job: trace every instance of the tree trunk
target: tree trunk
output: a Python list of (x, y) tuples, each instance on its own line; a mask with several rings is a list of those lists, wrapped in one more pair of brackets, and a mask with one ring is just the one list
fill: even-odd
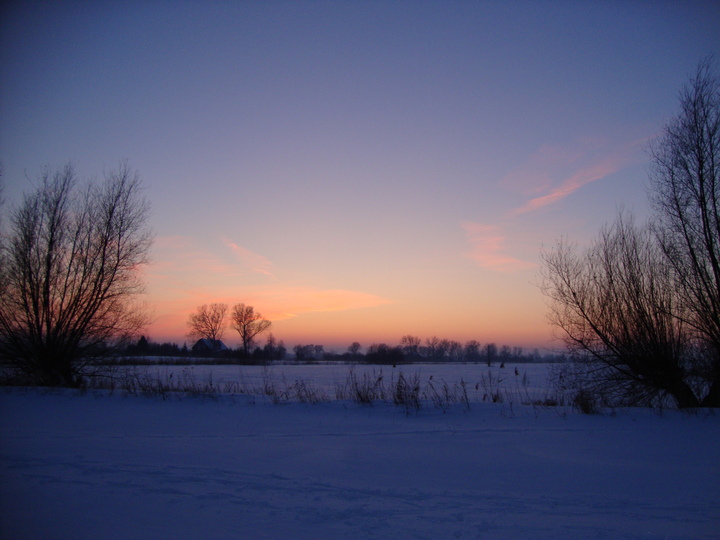
[(708, 393), (704, 398), (700, 404), (701, 406), (705, 407), (709, 407), (716, 408), (720, 407), (720, 381), (717, 376), (716, 377), (712, 384)]

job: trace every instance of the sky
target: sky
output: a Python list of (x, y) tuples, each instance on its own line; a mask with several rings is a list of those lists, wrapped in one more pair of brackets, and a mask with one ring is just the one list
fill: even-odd
[[(720, 66), (720, 1), (607, 1), (335, 1), (148, 1), (118, 2), (5, 2), (0, 9), (0, 160), (3, 170), (5, 213), (30, 189), (43, 167), (59, 168), (71, 160), (81, 179), (98, 179), (125, 159), (141, 175), (152, 209), (149, 224), (155, 235), (150, 264), (143, 270), (153, 322), (145, 331), (153, 341), (186, 342), (188, 314), (207, 302), (248, 303), (272, 322), (272, 333), (288, 346), (313, 343), (341, 352), (352, 342), (397, 344), (404, 334), (551, 350), (558, 347), (541, 290), (541, 252), (563, 237), (583, 247), (624, 207), (643, 220), (647, 215), (648, 146), (677, 111), (679, 90), (702, 59), (712, 53)], [(223, 341), (236, 346), (239, 336), (228, 327)]]

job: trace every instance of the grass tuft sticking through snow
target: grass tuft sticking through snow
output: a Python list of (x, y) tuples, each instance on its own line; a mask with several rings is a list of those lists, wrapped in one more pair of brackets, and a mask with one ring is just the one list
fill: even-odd
[[(515, 367), (515, 375), (495, 373), (489, 368), (474, 384), (462, 378), (456, 383), (431, 375), (425, 380), (419, 371), (405, 372), (401, 369), (387, 377), (382, 369), (360, 372), (352, 365), (344, 378), (335, 378), (333, 396), (336, 401), (349, 401), (362, 406), (371, 406), (375, 403), (391, 403), (404, 409), (407, 415), (425, 408), (434, 408), (444, 413), (455, 407), (468, 411), (473, 403), (487, 402), (499, 405), (503, 411), (513, 415), (515, 404), (532, 406), (534, 410), (566, 405), (565, 400), (556, 392), (549, 390), (541, 391), (536, 388), (532, 390), (526, 373), (521, 374)], [(247, 395), (253, 398), (262, 397), (277, 405), (291, 402), (314, 404), (332, 401), (330, 393), (306, 378), (286, 379), (284, 374), (276, 375), (271, 366), (264, 366), (259, 380), (252, 381), (240, 371), (238, 378), (218, 384), (213, 381), (212, 371), (200, 379), (192, 366), (188, 366), (177, 375), (170, 371), (152, 372), (140, 369), (127, 370), (114, 379), (107, 379), (90, 387), (122, 391), (127, 394), (154, 397), (166, 400), (186, 397), (216, 399), (224, 395)], [(590, 412), (579, 402), (567, 402), (581, 412)]]

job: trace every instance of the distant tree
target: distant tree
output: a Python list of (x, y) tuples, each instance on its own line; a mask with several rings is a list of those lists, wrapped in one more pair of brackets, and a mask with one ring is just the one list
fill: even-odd
[(454, 362), (459, 362), (463, 360), (464, 354), (463, 347), (461, 343), (456, 341), (450, 341), (448, 348), (448, 357), (449, 361)]
[(361, 344), (359, 342), (355, 341), (348, 348), (348, 352), (353, 358), (358, 357), (362, 348)]
[(293, 349), (297, 361), (309, 361), (313, 359), (314, 349), (314, 345), (305, 345), (297, 344)]
[(435, 360), (441, 362), (447, 360), (451, 344), (449, 340), (445, 339), (441, 339), (438, 344), (436, 349)]
[(146, 312), (133, 301), (143, 290), (140, 270), (146, 262), (153, 237), (146, 226), (149, 206), (142, 197), (140, 177), (123, 162), (117, 170), (106, 174), (103, 183), (77, 188), (76, 175), (71, 164), (56, 172), (44, 171), (34, 192), (26, 195), (11, 217), (8, 234), (3, 236), (0, 269), (0, 358), (15, 368), (17, 374), (29, 383), (73, 386), (81, 384), (83, 377), (88, 376), (99, 359), (127, 344), (147, 322)]
[(479, 362), (481, 359), (481, 345), (478, 341), (474, 340), (469, 340), (464, 347), (464, 351), (463, 355), (466, 362)]
[(324, 353), (324, 346), (311, 344), (307, 345), (302, 345), (298, 344), (293, 348), (297, 360), (306, 362), (314, 360), (322, 360)]
[(161, 343), (156, 343), (142, 335), (137, 343), (128, 345), (126, 349), (123, 352), (124, 355), (135, 356), (157, 356), (161, 357), (176, 356), (182, 355), (182, 351), (176, 343), (167, 342)]
[(175, 343), (169, 342), (165, 342), (158, 344), (153, 344), (150, 340), (149, 345), (149, 353), (153, 355), (162, 356), (181, 356), (181, 350), (179, 346)]
[(263, 352), (265, 353), (266, 358), (271, 359), (273, 358), (276, 348), (276, 341), (274, 336), (272, 332), (269, 332), (266, 339), (266, 342), (263, 348)]
[(189, 315), (188, 325), (189, 329), (188, 336), (192, 340), (207, 339), (215, 343), (221, 339), (225, 328), (225, 320), (228, 304), (220, 303), (204, 304), (198, 307), (196, 312)]
[(395, 365), (404, 363), (405, 359), (402, 348), (400, 347), (392, 347), (384, 343), (379, 344), (372, 344), (368, 349), (368, 351), (365, 357), (367, 363), (376, 364), (380, 364)]
[(420, 356), (421, 338), (409, 334), (402, 337), (400, 341), (400, 346), (407, 360), (411, 362), (416, 361)]
[(146, 354), (150, 349), (150, 345), (148, 339), (143, 335), (142, 335), (139, 340), (137, 344), (137, 349), (138, 353), (142, 354)]
[(267, 337), (265, 346), (263, 348), (264, 355), (266, 359), (271, 360), (280, 360), (285, 357), (286, 351), (283, 341), (277, 342), (273, 334), (269, 333)]
[(433, 336), (425, 340), (425, 345), (421, 350), (421, 354), (427, 359), (432, 361), (436, 361), (439, 354), (440, 344), (440, 340), (437, 336)]
[(266, 320), (259, 312), (256, 312), (252, 306), (247, 306), (242, 303), (238, 303), (233, 308), (231, 316), (231, 322), (232, 326), (240, 335), (242, 342), (243, 350), (246, 355), (250, 353), (250, 350), (256, 337), (269, 329), (271, 325), (271, 321)]
[(652, 149), (651, 200), (654, 212), (653, 227), (671, 271), (675, 288), (679, 295), (678, 314), (691, 328), (698, 347), (702, 352), (695, 367), (696, 374), (708, 387), (702, 405), (720, 407), (720, 78), (712, 72), (712, 62), (709, 58), (700, 63), (694, 76), (680, 94), (680, 113), (665, 127), (663, 136), (657, 140)]
[(483, 349), (483, 354), (484, 360), (488, 366), (491, 366), (493, 362), (497, 360), (498, 351), (497, 347), (495, 343), (487, 343)]

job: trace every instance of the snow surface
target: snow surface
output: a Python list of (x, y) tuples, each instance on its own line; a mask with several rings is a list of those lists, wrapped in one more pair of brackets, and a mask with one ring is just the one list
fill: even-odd
[(429, 406), (411, 414), (386, 402), (364, 407), (349, 401), (274, 405), (268, 400), (246, 395), (223, 396), (219, 399), (137, 397), (104, 391), (76, 392), (11, 389), (0, 392), (0, 538), (64, 539), (331, 538), (720, 538), (720, 415), (705, 412), (689, 415), (673, 411), (628, 410), (589, 416), (564, 409), (472, 402), (469, 412), (457, 405), (445, 413)]
[(488, 390), (500, 391), (506, 404), (540, 400), (555, 395), (548, 380), (553, 364), (541, 363), (508, 364), (504, 368), (495, 363), (491, 368), (484, 364), (435, 363), (390, 366), (328, 363), (324, 364), (281, 364), (266, 366), (210, 365), (148, 365), (120, 368), (142, 377), (146, 376), (176, 383), (190, 382), (202, 386), (210, 382), (221, 391), (226, 388), (250, 390), (261, 389), (270, 383), (280, 390), (287, 388), (298, 382), (307, 383), (308, 387), (330, 399), (335, 399), (338, 389), (346, 388), (351, 374), (360, 382), (366, 377), (371, 383), (381, 377), (385, 389), (389, 390), (401, 373), (406, 379), (419, 382), (422, 391), (427, 395), (431, 382), (437, 391), (441, 391), (444, 385), (457, 391), (460, 382), (465, 382), (469, 401), (482, 401)]

